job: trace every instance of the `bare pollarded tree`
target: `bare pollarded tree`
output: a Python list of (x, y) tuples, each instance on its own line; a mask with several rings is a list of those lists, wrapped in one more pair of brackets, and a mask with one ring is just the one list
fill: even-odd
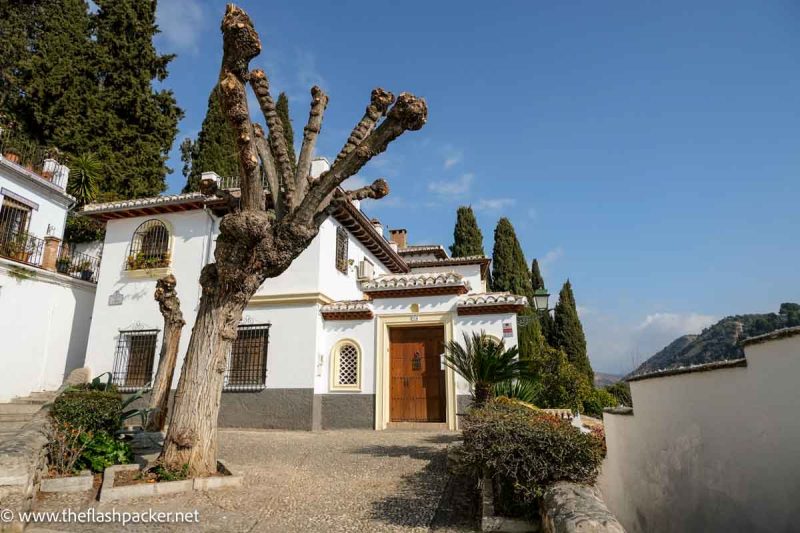
[[(244, 309), (252, 296), (265, 280), (280, 275), (317, 235), (321, 224), (336, 205), (353, 199), (380, 198), (388, 194), (388, 185), (383, 179), (353, 191), (344, 191), (339, 186), (407, 130), (418, 130), (426, 123), (427, 103), (413, 95), (404, 92), (396, 99), (388, 91), (374, 89), (363, 117), (355, 127), (330, 169), (316, 178), (310, 177), (310, 163), (329, 98), (318, 86), (311, 89), (311, 107), (295, 172), (289, 157), (283, 134), (283, 127), (270, 92), (268, 78), (262, 70), (249, 71), (249, 62), (261, 52), (261, 43), (250, 17), (241, 9), (229, 3), (222, 21), (223, 55), (219, 81), (221, 106), (235, 134), (241, 177), (239, 206), (221, 220), (214, 262), (204, 267), (200, 279), (202, 294), (179, 382), (161, 460), (168, 468), (178, 468), (187, 463), (193, 476), (216, 473), (217, 418), (227, 358)], [(253, 89), (269, 130), (268, 137), (250, 118), (246, 94), (248, 82)], [(269, 197), (261, 184), (262, 171), (266, 179)], [(207, 194), (214, 191), (205, 184)]]
[(147, 431), (162, 431), (166, 424), (168, 413), (168, 399), (177, 359), (181, 334), (183, 327), (185, 323), (176, 290), (176, 280), (174, 275), (170, 274), (157, 281), (154, 296), (164, 320), (164, 334), (157, 372), (150, 399), (147, 426)]

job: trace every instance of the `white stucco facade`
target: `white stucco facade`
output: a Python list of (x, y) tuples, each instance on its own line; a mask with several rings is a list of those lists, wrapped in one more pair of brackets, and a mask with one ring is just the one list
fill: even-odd
[[(363, 412), (357, 424), (382, 429), (389, 422), (383, 408), (387, 403), (388, 328), (426, 324), (441, 326), (445, 341), (462, 338), (462, 333), (483, 330), (510, 345), (516, 345), (516, 311), (526, 304), (524, 298), (493, 305), (491, 309), (464, 302), (466, 296), (484, 292), (488, 259), (478, 258), (450, 265), (448, 257), (430, 258), (442, 263), (430, 269), (428, 279), (423, 268), (412, 269), (355, 204), (324, 221), (316, 238), (282, 275), (265, 281), (243, 313), (243, 324), (256, 325), (269, 324), (266, 373), (260, 398), (283, 391), (274, 404), (291, 404), (289, 408), (305, 410), (308, 397), (315, 427), (326, 427), (325, 417), (348, 409), (342, 401), (357, 402)], [(200, 297), (199, 276), (202, 267), (212, 259), (221, 212), (213, 213), (197, 194), (89, 207), (88, 214), (106, 220), (106, 238), (85, 362), (94, 375), (114, 371), (121, 331), (163, 329), (162, 320), (153, 296), (157, 279), (170, 271), (177, 278), (177, 290), (186, 320), (173, 387), (177, 386), (184, 350), (188, 343)], [(146, 220), (160, 220), (169, 231), (169, 266), (151, 270), (129, 270), (127, 263), (134, 233)], [(359, 347), (358, 384), (333, 388), (334, 347), (346, 339)], [(445, 377), (447, 385), (447, 420), (441, 422), (455, 428), (458, 395), (469, 395), (468, 387), (448, 369)], [(251, 395), (223, 392), (223, 413), (227, 402), (258, 414), (257, 390)], [(370, 292), (366, 284), (379, 279), (402, 284), (388, 292)], [(330, 312), (330, 307), (351, 302), (370, 310), (366, 313)], [(154, 210), (165, 204), (178, 211), (141, 215), (143, 206)], [(341, 235), (346, 235), (345, 263), (341, 263)], [(369, 280), (363, 277), (364, 260), (370, 264)], [(264, 420), (259, 427), (283, 427)], [(248, 421), (234, 416), (236, 425), (246, 425)], [(474, 315), (461, 316), (467, 306)]]
[(797, 412), (800, 396), (797, 379), (800, 374), (800, 327), (792, 331), (779, 331), (750, 341), (745, 347), (745, 359), (726, 364), (707, 366), (672, 375), (657, 375), (631, 382), (633, 412), (626, 414), (604, 414), (608, 453), (598, 482), (608, 506), (629, 532), (735, 531), (796, 531), (800, 522), (800, 462), (797, 457), (800, 428)]

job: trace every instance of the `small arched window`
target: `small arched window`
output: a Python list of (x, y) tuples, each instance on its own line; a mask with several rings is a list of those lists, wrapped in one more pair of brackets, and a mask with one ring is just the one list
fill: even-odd
[(354, 391), (359, 391), (361, 388), (361, 351), (358, 345), (354, 341), (348, 340), (342, 340), (335, 345), (333, 349), (331, 363), (331, 390)]
[(152, 219), (141, 224), (133, 234), (127, 264), (127, 270), (134, 270), (168, 267), (170, 260), (170, 234), (165, 224), (161, 220)]

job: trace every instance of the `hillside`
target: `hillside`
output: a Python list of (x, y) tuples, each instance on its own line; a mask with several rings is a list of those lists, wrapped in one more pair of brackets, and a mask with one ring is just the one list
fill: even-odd
[(792, 303), (783, 303), (778, 313), (737, 315), (727, 317), (706, 329), (700, 335), (685, 335), (677, 339), (651, 357), (626, 377), (654, 371), (744, 357), (744, 353), (739, 343), (742, 339), (770, 332), (782, 328), (800, 325), (800, 304)]
[(600, 388), (613, 384), (621, 380), (623, 377), (622, 375), (605, 373), (601, 372), (594, 372), (594, 381), (595, 387)]

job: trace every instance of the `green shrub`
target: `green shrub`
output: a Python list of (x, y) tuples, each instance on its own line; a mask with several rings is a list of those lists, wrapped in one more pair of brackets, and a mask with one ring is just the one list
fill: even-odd
[(619, 405), (622, 405), (628, 407), (632, 407), (632, 400), (629, 383), (625, 381), (620, 381), (610, 385), (606, 386), (605, 389), (607, 391), (615, 397)]
[(104, 431), (99, 431), (93, 434), (91, 433), (85, 433), (81, 434), (80, 439), (83, 449), (80, 458), (77, 462), (78, 469), (88, 468), (95, 472), (102, 472), (108, 467), (117, 464), (127, 464), (133, 462), (133, 453), (130, 445), (126, 442), (119, 439)]
[(70, 390), (66, 391), (56, 398), (51, 410), (51, 415), (58, 422), (67, 423), (76, 428), (81, 428), (85, 431), (93, 433), (100, 431), (112, 433), (118, 430), (121, 426), (121, 420), (123, 403), (120, 395), (116, 392), (85, 389), (87, 390)]
[(493, 479), (496, 487), (501, 486), (504, 498), (509, 490), (513, 495), (514, 502), (500, 505), (506, 508), (525, 505), (529, 508), (541, 495), (547, 486), (558, 481), (593, 483), (603, 456), (604, 443), (596, 436), (583, 433), (568, 423), (545, 413), (506, 402), (491, 402), (484, 407), (472, 410), (464, 419), (464, 464), (489, 472)]
[(617, 406), (619, 402), (617, 401), (616, 397), (604, 389), (593, 389), (583, 401), (583, 412), (590, 416), (601, 417), (604, 408)]

